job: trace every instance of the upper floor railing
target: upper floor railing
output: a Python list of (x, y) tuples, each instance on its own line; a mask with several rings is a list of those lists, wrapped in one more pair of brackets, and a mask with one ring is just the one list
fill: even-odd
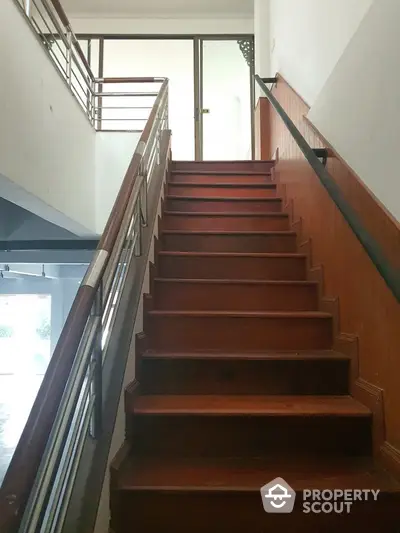
[(142, 131), (145, 125), (164, 78), (145, 77), (119, 78), (96, 77), (88, 60), (84, 53), (59, 0), (13, 0), (21, 7), (28, 21), (39, 37), (52, 60), (95, 129), (99, 131)]

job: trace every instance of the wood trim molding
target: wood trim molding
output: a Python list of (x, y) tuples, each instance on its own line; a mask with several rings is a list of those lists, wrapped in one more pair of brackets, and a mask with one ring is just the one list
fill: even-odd
[(388, 441), (385, 441), (381, 447), (381, 458), (383, 466), (389, 471), (394, 474), (396, 478), (400, 479), (400, 450), (391, 445)]
[[(135, 379), (125, 388), (124, 401), (125, 413), (129, 413), (132, 409), (134, 405), (136, 399), (140, 393), (140, 385), (139, 380)], [(126, 416), (126, 438), (127, 440), (132, 433), (132, 417)]]
[(141, 332), (135, 335), (135, 375), (138, 377), (140, 374), (140, 369), (141, 365), (142, 355), (147, 349), (147, 337), (145, 333)]
[(371, 410), (373, 417), (373, 447), (374, 455), (380, 456), (382, 446), (385, 441), (386, 436), (384, 412), (383, 389), (380, 388), (372, 384), (361, 378), (358, 378), (355, 383), (353, 396)]
[(130, 454), (131, 450), (131, 446), (129, 441), (125, 440), (124, 442), (116, 454), (110, 465), (110, 486), (111, 490), (117, 487), (117, 477), (118, 471), (120, 467), (124, 461)]

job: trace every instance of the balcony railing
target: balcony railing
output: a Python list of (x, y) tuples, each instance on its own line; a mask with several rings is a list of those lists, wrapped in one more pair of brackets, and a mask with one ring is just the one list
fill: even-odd
[(28, 21), (42, 43), (56, 67), (87, 116), (90, 122), (97, 131), (143, 131), (156, 98), (165, 78), (142, 78), (134, 77), (112, 78), (100, 78), (95, 76), (66, 15), (59, 0), (13, 0), (20, 6)]

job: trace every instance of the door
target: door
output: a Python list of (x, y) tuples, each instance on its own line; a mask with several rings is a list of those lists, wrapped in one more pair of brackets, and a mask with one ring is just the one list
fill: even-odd
[(196, 103), (195, 117), (196, 123), (196, 160), (247, 160), (252, 159), (253, 147), (252, 136), (252, 110), (253, 106), (252, 93), (252, 64), (253, 52), (252, 39), (233, 40), (210, 38), (200, 38), (197, 42), (199, 75), (195, 81)]

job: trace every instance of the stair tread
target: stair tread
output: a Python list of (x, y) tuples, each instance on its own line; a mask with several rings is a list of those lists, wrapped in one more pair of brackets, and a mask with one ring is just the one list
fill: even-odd
[(245, 231), (229, 230), (221, 230), (217, 231), (213, 230), (162, 230), (161, 233), (163, 234), (178, 235), (222, 235), (235, 236), (233, 235), (242, 236), (256, 235), (279, 236), (289, 236), (293, 237), (297, 235), (295, 231), (289, 231), (285, 230), (279, 231), (270, 231), (266, 230), (260, 231), (249, 230)]
[(331, 458), (327, 459), (309, 458), (281, 458), (273, 456), (264, 458), (252, 457), (203, 458), (155, 457), (136, 457), (132, 455), (127, 457), (120, 466), (117, 477), (118, 482), (117, 487), (121, 490), (157, 490), (184, 491), (218, 491), (259, 492), (261, 487), (277, 477), (283, 477), (297, 492), (306, 489), (379, 489), (383, 492), (400, 492), (400, 485), (369, 458)]
[(148, 350), (142, 354), (142, 359), (167, 359), (190, 360), (253, 360), (263, 360), (267, 361), (276, 360), (292, 361), (293, 360), (319, 360), (323, 359), (332, 360), (350, 360), (349, 356), (341, 353), (329, 350), (313, 351), (284, 352), (238, 353), (206, 352), (162, 352)]
[(332, 315), (328, 313), (319, 311), (261, 311), (199, 311), (195, 310), (191, 311), (169, 310), (152, 310), (147, 314), (154, 316), (174, 316), (211, 317), (232, 317), (255, 318), (318, 318), (323, 319), (332, 318)]
[(287, 218), (290, 216), (286, 213), (273, 213), (241, 212), (201, 212), (179, 211), (166, 211), (163, 213), (167, 216), (197, 217), (217, 217), (221, 218), (225, 217), (252, 218)]
[(179, 170), (173, 169), (171, 172), (172, 175), (213, 175), (217, 176), (221, 175), (230, 176), (271, 176), (271, 172), (266, 170), (257, 171), (251, 170), (242, 171), (228, 170), (221, 171), (215, 170), (202, 170), (201, 168), (198, 170)]
[(204, 200), (209, 202), (212, 201), (219, 202), (223, 201), (236, 202), (282, 202), (282, 197), (233, 197), (221, 197), (223, 196), (216, 197), (212, 197), (188, 196), (172, 195), (168, 194), (165, 199), (178, 200), (188, 200), (199, 201)]
[(206, 279), (202, 278), (198, 279), (184, 278), (155, 278), (154, 281), (160, 283), (171, 283), (194, 284), (212, 284), (219, 285), (223, 284), (232, 285), (260, 285), (283, 286), (318, 286), (318, 281), (302, 280), (269, 280), (247, 279)]
[(292, 252), (278, 252), (269, 253), (235, 252), (208, 252), (186, 251), (171, 251), (159, 251), (158, 254), (160, 256), (177, 256), (200, 257), (221, 257), (225, 258), (234, 257), (262, 258), (306, 258), (308, 255)]
[(247, 183), (225, 182), (218, 182), (218, 181), (210, 183), (198, 182), (187, 182), (189, 183), (181, 182), (169, 182), (168, 186), (177, 187), (188, 187), (211, 188), (213, 187), (218, 188), (242, 188), (272, 189), (276, 189), (277, 186), (276, 183)]
[(322, 416), (371, 417), (371, 411), (350, 396), (316, 396), (238, 395), (147, 395), (136, 398), (134, 406), (134, 413), (146, 415), (175, 415), (220, 416), (282, 416), (287, 417)]

